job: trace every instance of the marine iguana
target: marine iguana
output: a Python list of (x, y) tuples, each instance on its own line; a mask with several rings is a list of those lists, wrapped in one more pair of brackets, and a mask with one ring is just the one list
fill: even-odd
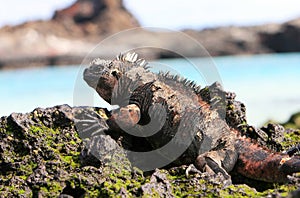
[[(214, 108), (210, 102), (204, 100), (201, 95), (200, 87), (193, 82), (178, 76), (173, 76), (168, 73), (161, 73), (157, 74), (150, 71), (147, 62), (143, 59), (139, 59), (137, 53), (126, 53), (118, 56), (113, 60), (96, 59), (92, 61), (89, 67), (84, 70), (84, 79), (90, 87), (94, 88), (99, 95), (110, 104), (120, 106), (117, 110), (113, 111), (108, 119), (108, 125), (113, 130), (118, 130), (136, 133), (132, 135), (144, 136), (154, 150), (162, 147), (172, 141), (174, 150), (185, 148), (184, 152), (172, 163), (179, 164), (186, 164), (193, 163), (198, 170), (224, 174), (224, 178), (230, 178), (229, 174), (235, 166), (235, 171), (244, 176), (253, 179), (269, 182), (287, 182), (289, 174), (300, 172), (300, 156), (292, 156), (292, 151), (286, 154), (273, 152), (254, 143), (249, 139), (241, 135), (239, 131), (228, 126), (225, 120), (221, 118), (218, 108)], [(168, 153), (164, 153), (162, 157), (168, 157)]]

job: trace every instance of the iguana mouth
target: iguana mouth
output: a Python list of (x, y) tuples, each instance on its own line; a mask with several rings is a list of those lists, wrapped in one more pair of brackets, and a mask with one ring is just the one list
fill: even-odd
[(101, 79), (106, 78), (108, 79), (114, 77), (107, 67), (104, 65), (108, 63), (107, 62), (102, 60), (96, 59), (95, 59), (88, 68), (85, 69), (83, 75), (84, 80), (86, 81), (89, 86), (95, 89), (101, 81)]
[(102, 75), (103, 77), (103, 70), (101, 70), (100, 66), (98, 71), (93, 68), (94, 67), (89, 67), (84, 70), (84, 79), (89, 86), (95, 89), (97, 87), (98, 83), (99, 80)]

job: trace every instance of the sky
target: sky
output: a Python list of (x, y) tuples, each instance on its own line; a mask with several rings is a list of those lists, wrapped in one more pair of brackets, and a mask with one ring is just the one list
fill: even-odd
[[(225, 0), (164, 0), (124, 0), (125, 5), (138, 19), (142, 26), (161, 27), (161, 28), (180, 29), (190, 28), (201, 29), (211, 27), (233, 25), (253, 25), (269, 23), (283, 22), (300, 16), (300, 0)], [(73, 3), (76, 0), (25, 0), (9, 0), (1, 4), (0, 11), (0, 27), (8, 24), (12, 25), (19, 24), (27, 20), (50, 19), (55, 9), (63, 8)]]

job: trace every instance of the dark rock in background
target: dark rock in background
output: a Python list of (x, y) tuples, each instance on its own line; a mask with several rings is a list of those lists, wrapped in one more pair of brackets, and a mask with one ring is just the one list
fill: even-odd
[[(119, 31), (130, 28), (138, 27), (139, 23), (126, 9), (123, 5), (121, 0), (79, 0), (66, 9), (56, 11), (52, 19), (48, 21), (35, 21), (27, 22), (23, 24), (15, 26), (6, 26), (0, 29), (0, 41), (1, 45), (0, 54), (0, 68), (14, 68), (36, 66), (71, 64), (80, 64), (88, 52), (94, 48), (99, 42), (108, 36)], [(110, 56), (112, 52), (108, 52)], [(101, 55), (108, 55), (106, 54), (98, 54)]]
[(54, 12), (53, 20), (62, 23), (68, 23), (80, 26), (85, 35), (85, 36), (94, 35), (98, 35), (111, 34), (122, 30), (139, 26), (138, 22), (126, 9), (123, 5), (122, 0), (79, 0), (69, 7), (65, 9), (59, 10)]
[(300, 50), (300, 19), (296, 19), (283, 24), (281, 26), (278, 31), (269, 33), (263, 33), (259, 36), (261, 36), (262, 44), (271, 49), (272, 51), (277, 52), (299, 52)]
[[(6, 26), (0, 29), (0, 41), (1, 45), (0, 54), (0, 69), (15, 68), (33, 66), (80, 64), (84, 58), (95, 46), (108, 37), (123, 30), (133, 28), (139, 27), (138, 21), (124, 6), (122, 0), (79, 0), (65, 9), (55, 11), (52, 19), (48, 21), (34, 21), (15, 26)], [(299, 38), (300, 26), (300, 18), (292, 21), (281, 24), (267, 24), (259, 26), (247, 27), (223, 27), (200, 30), (182, 30), (188, 35), (205, 48), (211, 56), (270, 53), (281, 52), (296, 52), (300, 51), (300, 42)], [(169, 58), (180, 57), (179, 54), (173, 53), (172, 49), (177, 50), (182, 55), (188, 57), (196, 57), (207, 56), (207, 53), (200, 53), (195, 49), (195, 45), (188, 43), (174, 32), (163, 32), (141, 29), (136, 31), (131, 35), (125, 34), (117, 39), (107, 42), (101, 46), (101, 51), (95, 52), (94, 56), (103, 58), (112, 57), (123, 51), (143, 46), (147, 46), (149, 42), (164, 46), (172, 51), (157, 50), (151, 54), (148, 53), (144, 56), (155, 58)]]

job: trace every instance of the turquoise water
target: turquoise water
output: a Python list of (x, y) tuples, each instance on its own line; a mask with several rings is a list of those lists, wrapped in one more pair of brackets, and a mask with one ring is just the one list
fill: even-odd
[[(250, 123), (258, 126), (270, 119), (281, 121), (285, 121), (291, 114), (300, 110), (300, 90), (298, 85), (300, 84), (300, 53), (291, 53), (287, 54), (280, 54), (245, 56), (237, 56), (219, 57), (213, 58), (213, 63), (209, 60), (201, 58), (189, 60), (200, 65), (207, 65), (214, 66), (215, 70), (211, 69), (207, 72), (204, 67), (200, 68), (200, 72), (194, 69), (188, 61), (181, 59), (175, 59), (156, 61), (151, 65), (155, 65), (154, 69), (165, 67), (196, 81), (202, 85), (208, 84), (215, 79), (221, 81), (225, 89), (237, 93), (237, 99), (245, 103), (247, 108), (247, 116)], [(95, 95), (93, 100), (88, 102), (74, 102), (74, 98), (83, 97), (88, 94), (84, 91), (87, 89), (91, 91), (82, 80), (81, 76), (82, 69), (78, 66), (68, 66), (66, 67), (52, 67), (10, 71), (0, 71), (0, 116), (7, 115), (13, 112), (28, 112), (37, 107), (47, 107), (59, 104), (82, 105), (109, 106), (98, 99), (98, 96)], [(80, 81), (81, 88), (76, 90), (74, 95), (74, 88), (78, 86), (78, 81)]]

